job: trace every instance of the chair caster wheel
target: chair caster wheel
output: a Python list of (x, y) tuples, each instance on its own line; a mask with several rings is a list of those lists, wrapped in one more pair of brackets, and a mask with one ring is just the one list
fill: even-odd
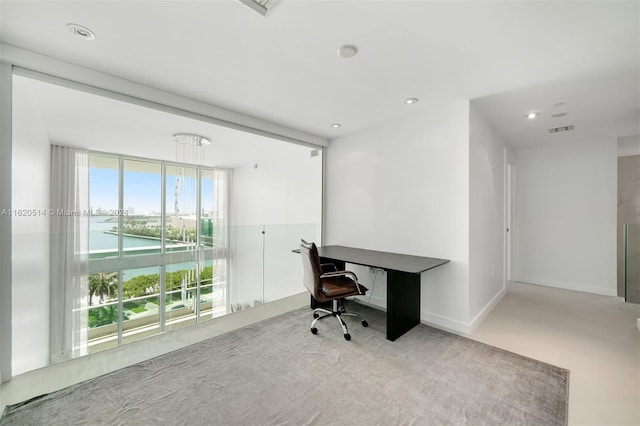
[(345, 334), (344, 335), (345, 340), (349, 341), (350, 339), (351, 341), (351, 337), (349, 333)]
[(315, 333), (316, 335), (318, 331), (317, 328), (313, 327), (311, 329), (311, 333), (315, 335)]
[(364, 327), (368, 327), (368, 322), (366, 320), (362, 320), (362, 326)]
[(319, 315), (318, 313), (313, 313), (313, 318), (316, 319), (320, 316)]

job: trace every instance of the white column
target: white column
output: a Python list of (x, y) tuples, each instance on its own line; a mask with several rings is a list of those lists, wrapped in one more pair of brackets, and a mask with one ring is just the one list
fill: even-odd
[[(12, 245), (11, 230), (11, 215), (0, 215), (0, 383), (11, 380), (12, 376), (11, 368), (12, 360), (12, 334), (11, 325), (12, 314), (11, 249)], [(5, 63), (0, 63), (0, 211), (11, 211), (12, 141), (12, 65)]]

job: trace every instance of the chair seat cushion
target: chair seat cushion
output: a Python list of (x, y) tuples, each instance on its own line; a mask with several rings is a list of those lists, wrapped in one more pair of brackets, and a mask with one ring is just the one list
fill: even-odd
[[(322, 279), (322, 293), (329, 298), (338, 298), (361, 294), (365, 294), (368, 289), (363, 285), (355, 283), (352, 279), (345, 277), (332, 277)], [(360, 289), (360, 294), (358, 291), (358, 285)]]

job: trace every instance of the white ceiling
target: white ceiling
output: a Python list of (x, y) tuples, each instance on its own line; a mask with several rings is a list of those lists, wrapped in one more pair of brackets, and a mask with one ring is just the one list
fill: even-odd
[(14, 76), (14, 96), (27, 98), (27, 104), (34, 106), (27, 110), (20, 109), (15, 119), (21, 121), (23, 127), (35, 122), (38, 114), (41, 118), (50, 141), (62, 145), (84, 147), (90, 150), (171, 161), (178, 160), (177, 146), (173, 138), (174, 133), (195, 133), (209, 138), (212, 144), (202, 148), (203, 164), (221, 168), (234, 168), (285, 157), (295, 152), (308, 151), (312, 149), (236, 130), (125, 102), (20, 76)]
[[(514, 148), (526, 148), (581, 141), (586, 139), (607, 137), (614, 141), (621, 137), (640, 134), (638, 73), (622, 73), (583, 80), (577, 79), (566, 82), (539, 87), (534, 87), (472, 100)], [(550, 133), (548, 129), (571, 126), (576, 129), (568, 132)], [(530, 112), (535, 112), (539, 114), (535, 119), (529, 119), (524, 116)], [(563, 113), (567, 114), (560, 117), (552, 117)]]
[[(527, 146), (556, 121), (549, 118), (554, 103), (565, 102), (569, 120), (580, 130), (623, 136), (638, 133), (640, 38), (639, 1), (373, 1), (283, 0), (267, 19), (233, 0), (203, 1), (71, 1), (4, 1), (0, 2), (0, 37), (3, 42), (77, 64), (331, 139), (416, 111), (427, 113), (445, 100), (474, 99), (498, 130), (519, 146)], [(84, 25), (96, 32), (96, 40), (90, 42), (77, 38), (64, 27), (68, 22)], [(357, 45), (360, 51), (357, 57), (343, 60), (335, 52), (345, 42)], [(535, 125), (522, 118), (531, 109), (544, 113)], [(409, 97), (421, 98), (418, 104), (406, 105), (402, 102)], [(343, 125), (336, 130), (329, 125), (337, 122)]]

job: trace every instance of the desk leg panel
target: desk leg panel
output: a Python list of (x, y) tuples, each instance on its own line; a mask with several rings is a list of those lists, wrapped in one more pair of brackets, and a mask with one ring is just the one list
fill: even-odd
[(387, 270), (387, 339), (393, 341), (412, 328), (420, 323), (420, 274), (410, 273), (392, 270)]

